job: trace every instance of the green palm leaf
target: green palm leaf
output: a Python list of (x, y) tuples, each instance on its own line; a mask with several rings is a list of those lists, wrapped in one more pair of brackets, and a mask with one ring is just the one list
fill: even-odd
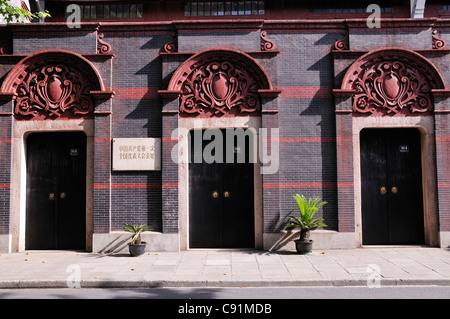
[(133, 234), (131, 242), (132, 245), (140, 243), (140, 239), (141, 235), (142, 232), (149, 231), (153, 230), (153, 226), (149, 225), (145, 225), (131, 224), (124, 223), (122, 229)]
[(295, 200), (299, 209), (300, 217), (293, 216), (289, 216), (289, 220), (285, 227), (288, 228), (292, 228), (299, 227), (303, 229), (311, 229), (319, 227), (324, 227), (328, 226), (321, 222), (325, 219), (321, 218), (312, 219), (314, 216), (318, 209), (328, 203), (325, 201), (321, 201), (320, 197), (306, 199), (303, 195), (296, 194), (293, 197)]

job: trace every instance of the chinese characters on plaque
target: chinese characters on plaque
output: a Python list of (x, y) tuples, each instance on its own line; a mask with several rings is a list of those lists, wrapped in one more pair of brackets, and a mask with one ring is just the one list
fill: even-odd
[(138, 171), (161, 170), (161, 138), (115, 138), (113, 141), (112, 153), (113, 151), (112, 162), (112, 171)]

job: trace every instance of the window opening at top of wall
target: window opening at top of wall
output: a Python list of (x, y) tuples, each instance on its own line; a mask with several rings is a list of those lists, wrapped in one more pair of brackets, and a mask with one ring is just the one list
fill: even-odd
[(185, 9), (184, 13), (185, 17), (208, 17), (213, 16), (240, 16), (261, 15), (265, 15), (265, 10), (264, 1), (187, 1), (185, 4)]
[[(83, 4), (79, 4), (81, 16), (81, 20), (98, 20), (121, 19), (139, 19), (143, 18), (143, 4), (139, 3), (130, 3), (128, 4), (97, 4), (93, 5)], [(66, 19), (71, 14), (71, 10), (67, 11), (67, 5), (65, 9)]]
[(308, 3), (308, 11), (311, 13), (325, 14), (329, 13), (336, 14), (357, 14), (366, 13), (368, 5), (372, 3), (380, 4), (380, 9), (381, 13), (392, 13), (392, 7), (388, 5), (383, 5), (383, 3), (370, 1), (359, 1), (357, 2), (349, 0), (316, 0)]

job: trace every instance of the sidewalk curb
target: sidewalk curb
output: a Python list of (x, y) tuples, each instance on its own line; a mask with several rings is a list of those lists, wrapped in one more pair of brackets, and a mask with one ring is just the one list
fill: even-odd
[[(176, 288), (180, 287), (187, 288), (249, 288), (264, 287), (268, 288), (275, 287), (367, 287), (367, 280), (324, 279), (322, 280), (281, 281), (230, 281), (208, 280), (178, 281), (160, 280), (141, 281), (107, 280), (81, 280), (81, 288)], [(0, 289), (14, 289), (61, 288), (72, 289), (77, 287), (69, 287), (67, 281), (61, 280), (4, 280), (0, 282)], [(450, 286), (450, 279), (381, 279), (380, 283), (381, 287), (405, 286)]]

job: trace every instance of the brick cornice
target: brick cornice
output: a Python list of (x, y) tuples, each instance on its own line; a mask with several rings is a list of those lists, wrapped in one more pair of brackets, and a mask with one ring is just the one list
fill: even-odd
[(203, 30), (233, 30), (237, 31), (242, 30), (257, 30), (262, 29), (272, 31), (286, 32), (301, 31), (300, 30), (322, 32), (326, 30), (339, 32), (340, 30), (347, 29), (354, 31), (361, 30), (374, 32), (385, 29), (404, 29), (408, 30), (424, 29), (432, 27), (442, 29), (450, 29), (450, 19), (432, 18), (419, 19), (401, 18), (381, 18), (381, 29), (368, 29), (366, 17), (357, 19), (340, 19), (318, 20), (306, 19), (284, 20), (240, 19), (228, 19), (180, 20), (153, 22), (82, 22), (79, 28), (69, 28), (67, 24), (63, 22), (53, 22), (26, 24), (13, 23), (3, 26), (3, 30), (15, 33), (82, 33), (99, 31), (104, 32), (119, 32), (123, 31), (130, 32), (171, 32), (175, 30), (180, 30), (185, 32)]
[(200, 30), (208, 30), (209, 32), (212, 30), (219, 30), (223, 29), (228, 31), (233, 30), (237, 31), (240, 30), (244, 31), (247, 30), (258, 30), (262, 28), (265, 20), (256, 19), (258, 20), (240, 19), (209, 20), (181, 20), (173, 22), (174, 27), (178, 30), (186, 31), (193, 30), (197, 31)]
[(69, 28), (67, 24), (62, 22), (55, 22), (51, 23), (48, 22), (44, 23), (31, 23), (25, 24), (15, 23), (11, 23), (5, 26), (6, 29), (15, 34), (27, 33), (38, 33), (43, 34), (51, 33), (55, 34), (64, 33), (92, 33), (98, 30), (100, 23), (95, 23), (89, 22), (81, 23), (79, 28)]
[(346, 28), (345, 20), (341, 20), (335, 19), (337, 20), (265, 20), (262, 29), (270, 31), (289, 32), (303, 30), (313, 31), (318, 32), (322, 32), (326, 30), (338, 32)]

